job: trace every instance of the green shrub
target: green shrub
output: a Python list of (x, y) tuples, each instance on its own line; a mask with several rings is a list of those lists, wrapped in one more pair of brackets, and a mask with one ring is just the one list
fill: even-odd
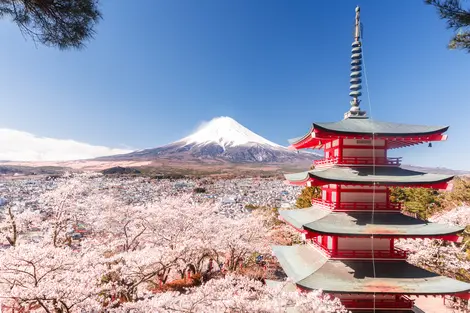
[(470, 179), (466, 178), (457, 177), (452, 181), (453, 185), (452, 191), (444, 193), (444, 203), (446, 207), (454, 207), (463, 205), (470, 204)]
[(296, 206), (299, 208), (307, 208), (311, 206), (312, 204), (311, 199), (321, 197), (321, 188), (319, 187), (305, 187), (299, 196), (296, 201)]
[(393, 202), (400, 202), (404, 204), (404, 211), (416, 213), (419, 218), (426, 219), (440, 211), (454, 208), (461, 205), (470, 204), (470, 180), (466, 178), (457, 177), (452, 181), (453, 187), (451, 191), (442, 191), (426, 188), (403, 188), (397, 187), (391, 188), (390, 200)]
[(426, 188), (405, 188), (395, 187), (391, 189), (390, 201), (395, 202), (400, 202), (404, 204), (404, 211), (412, 213), (416, 213), (419, 218), (423, 219), (427, 219), (433, 214), (441, 209), (442, 198), (442, 194), (437, 190)]

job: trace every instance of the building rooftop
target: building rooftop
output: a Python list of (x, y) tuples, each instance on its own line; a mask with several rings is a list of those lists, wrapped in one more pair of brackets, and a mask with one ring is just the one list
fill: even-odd
[(463, 231), (464, 227), (452, 226), (446, 224), (432, 223), (404, 215), (400, 213), (387, 212), (374, 212), (372, 221), (372, 212), (333, 212), (313, 206), (312, 208), (293, 210), (283, 210), (279, 211), (280, 216), (287, 222), (298, 229), (303, 229), (317, 233), (321, 233), (337, 235), (349, 235), (368, 236), (372, 235), (379, 236), (435, 236), (456, 234)]
[(377, 121), (369, 118), (350, 118), (335, 122), (313, 123), (311, 130), (305, 136), (294, 138), (289, 140), (289, 144), (294, 144), (310, 136), (314, 130), (319, 130), (334, 133), (342, 134), (373, 135), (388, 137), (393, 137), (398, 136), (402, 137), (411, 136), (426, 136), (443, 133), (447, 131), (449, 127), (447, 126), (434, 126), (418, 125), (398, 123)]
[(435, 126), (417, 125), (398, 123), (377, 121), (372, 119), (358, 118), (352, 118), (350, 119), (345, 119), (337, 122), (313, 123), (313, 128), (332, 132), (352, 134), (361, 134), (387, 136), (410, 136), (408, 135), (417, 136), (422, 136), (446, 132), (449, 126)]
[(290, 174), (285, 174), (285, 178), (292, 183), (304, 183), (317, 180), (322, 184), (327, 183), (343, 182), (348, 183), (368, 184), (395, 185), (400, 186), (426, 184), (435, 184), (449, 181), (454, 177), (450, 175), (433, 174), (410, 170), (403, 169), (398, 167), (386, 167), (382, 166), (370, 167), (344, 167), (334, 166), (336, 167), (321, 168), (303, 172)]
[(470, 284), (435, 274), (412, 265), (403, 260), (397, 261), (376, 262), (352, 260), (332, 260), (327, 258), (315, 248), (309, 245), (298, 245), (294, 246), (273, 246), (273, 251), (287, 275), (294, 281), (297, 286), (307, 289), (319, 289), (329, 293), (375, 293), (382, 294), (427, 295), (450, 294), (466, 292), (470, 291)]

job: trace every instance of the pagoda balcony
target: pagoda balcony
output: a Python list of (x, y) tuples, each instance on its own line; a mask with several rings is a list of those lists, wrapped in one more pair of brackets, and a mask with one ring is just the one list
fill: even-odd
[(372, 253), (372, 250), (335, 250), (328, 249), (321, 245), (314, 242), (313, 244), (331, 258), (334, 259), (387, 259), (402, 260), (407, 258), (407, 251), (397, 248), (392, 249), (394, 250), (374, 250)]
[(392, 310), (401, 309), (410, 309), (414, 306), (414, 301), (409, 298), (405, 296), (401, 296), (394, 299), (374, 299), (376, 300), (368, 299), (340, 299), (342, 304), (348, 309), (351, 310), (377, 309), (394, 309)]
[(311, 200), (312, 205), (317, 205), (329, 209), (336, 211), (364, 211), (381, 210), (385, 211), (386, 210), (394, 210), (399, 211), (403, 208), (401, 203), (391, 203), (393, 202), (386, 203), (380, 202), (382, 203), (362, 202), (342, 202), (338, 203), (315, 198)]
[(362, 166), (370, 166), (374, 165), (385, 166), (401, 166), (401, 157), (375, 157), (377, 158), (369, 157), (332, 157), (330, 158), (326, 158), (319, 160), (314, 161), (314, 167), (320, 167), (332, 165), (341, 165)]

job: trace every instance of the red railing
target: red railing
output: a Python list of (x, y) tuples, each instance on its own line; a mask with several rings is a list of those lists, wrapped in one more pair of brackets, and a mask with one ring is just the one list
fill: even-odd
[(381, 309), (408, 309), (413, 307), (414, 301), (404, 296), (401, 296), (394, 299), (377, 299), (373, 300), (359, 299), (340, 299), (342, 303), (346, 308), (351, 310), (358, 309), (370, 309), (374, 308)]
[(402, 203), (391, 203), (393, 202), (385, 203), (358, 202), (345, 202), (337, 203), (329, 201), (325, 201), (321, 199), (315, 198), (311, 200), (312, 204), (318, 205), (328, 209), (332, 209), (336, 211), (360, 211), (373, 210), (371, 209), (378, 210), (402, 210)]
[(389, 157), (391, 158), (379, 157), (374, 158), (372, 157), (341, 157), (343, 158), (336, 157), (333, 157), (314, 161), (314, 166), (331, 165), (335, 164), (354, 165), (382, 165), (397, 166), (401, 165), (401, 157)]
[(314, 163), (315, 166), (328, 165), (337, 164), (339, 160), (339, 158), (338, 157), (334, 157), (332, 158), (326, 158), (318, 160), (315, 160)]
[(313, 245), (324, 253), (329, 256), (331, 256), (331, 250), (330, 250), (326, 248), (320, 244), (316, 242), (314, 242)]
[(356, 259), (363, 258), (367, 259), (372, 258), (372, 256), (376, 259), (407, 259), (407, 251), (395, 247), (392, 251), (388, 250), (374, 250), (373, 254), (371, 250), (337, 250), (335, 251), (328, 249), (324, 246), (314, 241), (314, 246), (322, 251), (332, 258), (349, 259)]
[(311, 200), (312, 205), (316, 205), (321, 206), (325, 208), (332, 209), (334, 209), (335, 205), (335, 203), (326, 201), (321, 200), (323, 199), (317, 199), (315, 198)]
[(395, 248), (392, 251), (388, 250), (373, 250), (373, 254), (371, 250), (338, 250), (334, 252), (332, 250), (330, 253), (331, 257), (336, 258), (373, 258), (372, 257), (379, 259), (407, 259), (407, 251)]

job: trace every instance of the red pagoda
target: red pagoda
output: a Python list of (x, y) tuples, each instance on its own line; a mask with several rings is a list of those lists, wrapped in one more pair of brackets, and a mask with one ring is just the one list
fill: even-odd
[(445, 140), (448, 127), (412, 125), (382, 122), (371, 119), (360, 108), (362, 61), (360, 10), (357, 6), (356, 12), (354, 41), (352, 45), (351, 77), (350, 84), (351, 107), (340, 122), (315, 123), (306, 135), (291, 141), (291, 149), (324, 149), (324, 159), (314, 162), (314, 169), (306, 172), (284, 175), (290, 184), (302, 186), (321, 186), (321, 198), (313, 199), (311, 208), (280, 211), (280, 218), (303, 234), (306, 244), (291, 246), (274, 246), (273, 251), (285, 272), (300, 290), (320, 289), (339, 298), (348, 309), (366, 311), (411, 311), (414, 302), (408, 296), (453, 295), (468, 299), (470, 284), (435, 274), (407, 263), (407, 252), (395, 247), (395, 240), (402, 238), (431, 238), (455, 241), (463, 228), (428, 222), (401, 214), (401, 204), (390, 202), (390, 186), (445, 189), (452, 176), (419, 172), (400, 168), (401, 158), (392, 158), (387, 156), (389, 150), (419, 144)]

